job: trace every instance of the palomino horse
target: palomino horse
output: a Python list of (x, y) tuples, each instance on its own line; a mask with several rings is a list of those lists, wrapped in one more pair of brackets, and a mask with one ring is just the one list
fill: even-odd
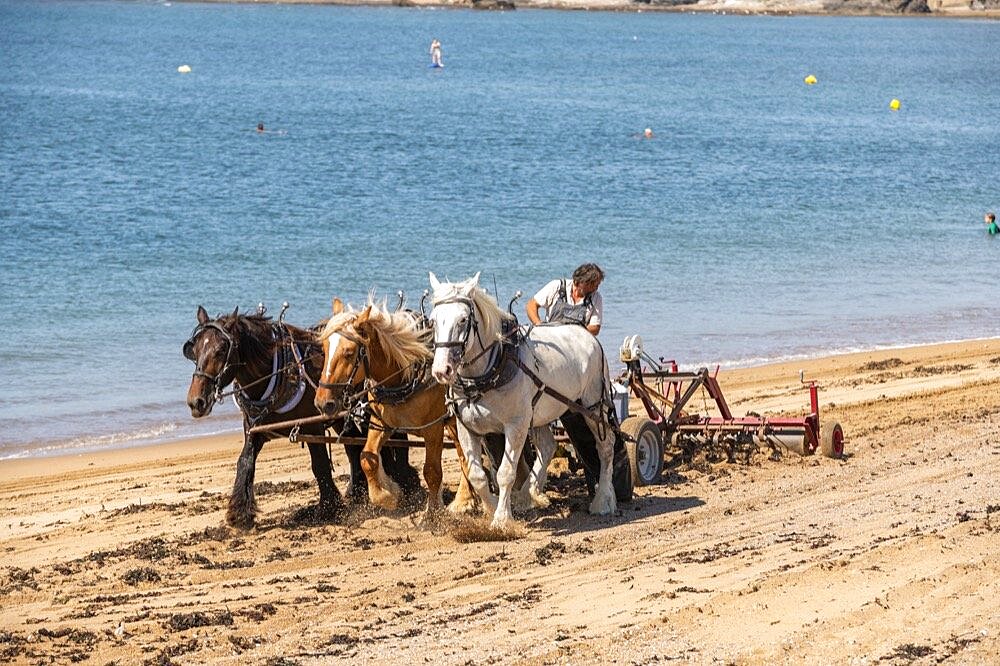
[[(567, 412), (567, 408), (582, 415), (596, 443), (597, 453), (581, 451), (584, 459), (599, 458), (599, 478), (590, 510), (593, 514), (611, 514), (617, 508), (611, 480), (616, 435), (607, 418), (610, 407), (608, 367), (599, 342), (583, 327), (570, 325), (535, 327), (519, 340), (516, 329), (509, 331), (512, 317), (501, 310), (493, 299), (478, 284), (479, 274), (462, 283), (441, 283), (430, 273), (434, 307), (432, 313), (435, 352), (432, 371), (436, 381), (452, 387), (457, 406), (459, 440), (465, 451), (470, 481), (484, 503), (494, 512), (492, 526), (501, 529), (511, 520), (510, 504), (515, 478), (515, 461), (519, 460), (529, 429), (538, 454), (529, 491), (537, 504), (548, 504), (544, 494), (545, 471), (556, 447), (550, 430), (545, 426)], [(492, 495), (480, 457), (486, 433), (504, 432), (505, 452), (497, 473), (499, 497)]]
[[(366, 444), (361, 457), (361, 464), (367, 478), (369, 495), (373, 503), (390, 510), (398, 506), (400, 492), (397, 484), (387, 477), (379, 464), (381, 448), (393, 431), (413, 432), (423, 437), (425, 447), (424, 478), (428, 488), (428, 501), (424, 519), (433, 519), (442, 507), (442, 475), (441, 460), (444, 430), (446, 426), (455, 440), (454, 418), (448, 415), (445, 402), (445, 389), (429, 376), (431, 332), (416, 314), (403, 311), (391, 312), (371, 301), (361, 312), (345, 309), (339, 298), (333, 301), (333, 313), (319, 337), (323, 345), (325, 359), (315, 398), (315, 405), (322, 413), (335, 413), (353, 393), (367, 392), (371, 416)], [(470, 509), (474, 499), (464, 479), (450, 509), (457, 512)]]
[[(321, 351), (312, 332), (271, 320), (262, 314), (240, 315), (237, 308), (231, 315), (211, 319), (200, 305), (197, 312), (198, 324), (184, 347), (184, 355), (196, 364), (186, 401), (194, 418), (207, 416), (224, 389), (233, 383), (233, 394), (243, 416), (245, 444), (237, 462), (237, 473), (226, 517), (227, 522), (234, 527), (249, 529), (254, 525), (257, 510), (253, 486), (257, 458), (266, 440), (289, 436), (290, 428), (250, 433), (251, 427), (319, 415), (314, 406), (314, 384), (320, 373), (318, 361)], [(318, 518), (334, 518), (343, 509), (343, 500), (333, 481), (329, 455), (323, 443), (309, 443), (309, 451), (320, 494)], [(352, 470), (352, 495), (356, 501), (364, 501), (366, 486), (361, 483), (360, 446), (346, 447)], [(386, 462), (390, 472), (409, 489), (419, 484), (415, 472), (403, 459)], [(326, 423), (313, 423), (300, 426), (302, 434), (324, 435)]]

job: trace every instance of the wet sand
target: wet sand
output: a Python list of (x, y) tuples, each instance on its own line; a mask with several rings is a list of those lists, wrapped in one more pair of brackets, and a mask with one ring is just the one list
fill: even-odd
[[(473, 663), (584, 664), (671, 662), (761, 664), (783, 663), (992, 664), (1000, 657), (1000, 339), (847, 355), (720, 373), (733, 412), (804, 413), (809, 399), (797, 373), (822, 380), (822, 418), (841, 422), (848, 438), (846, 460), (756, 453), (748, 464), (695, 459), (666, 470), (663, 484), (638, 489), (636, 499), (609, 517), (588, 516), (584, 481), (557, 460), (549, 490), (552, 508), (523, 515), (523, 537), (511, 541), (460, 543), (469, 525), (446, 520), (432, 530), (418, 526), (419, 511), (385, 513), (357, 507), (340, 523), (316, 524), (301, 516), (317, 497), (306, 451), (281, 440), (266, 444), (257, 469), (259, 527), (243, 533), (224, 526), (224, 514), (241, 440), (233, 435), (145, 448), (66, 457), (0, 462), (0, 663), (167, 664)], [(459, 475), (453, 452), (446, 451), (445, 483), (454, 490)], [(337, 485), (345, 489), (347, 461), (335, 450)]]

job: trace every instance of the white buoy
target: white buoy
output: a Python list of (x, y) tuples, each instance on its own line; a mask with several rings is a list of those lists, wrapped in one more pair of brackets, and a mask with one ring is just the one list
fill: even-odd
[(190, 66), (185, 64), (178, 67), (177, 70), (180, 73), (190, 73), (192, 70)]

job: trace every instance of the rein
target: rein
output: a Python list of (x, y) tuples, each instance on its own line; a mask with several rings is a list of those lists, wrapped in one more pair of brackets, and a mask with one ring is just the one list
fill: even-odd
[[(291, 410), (302, 396), (305, 382), (314, 384), (303, 366), (313, 355), (303, 358), (298, 349), (298, 343), (282, 323), (270, 325), (272, 340), (275, 344), (272, 359), (273, 370), (245, 384), (239, 384), (234, 376), (228, 380), (223, 377), (232, 370), (248, 364), (236, 361), (239, 357), (239, 346), (236, 338), (215, 320), (197, 326), (183, 348), (183, 355), (197, 364), (193, 377), (204, 377), (214, 390), (216, 402), (232, 395), (251, 426), (263, 420), (284, 397), (286, 404), (278, 406), (278, 413)], [(199, 336), (208, 329), (215, 329), (227, 343), (226, 359), (220, 372), (213, 376), (203, 371), (194, 353), (194, 346)], [(271, 382), (261, 399), (254, 400), (246, 394), (246, 390), (263, 382)], [(292, 393), (285, 388), (291, 384), (274, 380), (283, 376), (288, 377), (297, 388)], [(292, 360), (279, 359), (286, 346), (290, 347)], [(223, 389), (231, 384), (232, 388), (227, 391)], [(293, 367), (295, 376), (291, 377)]]
[[(375, 402), (383, 404), (399, 404), (420, 390), (433, 384), (426, 380), (426, 363), (423, 372), (415, 373), (414, 379), (407, 384), (386, 388), (387, 383), (405, 372), (406, 368), (401, 368), (390, 374), (381, 380), (373, 380), (371, 376), (368, 343), (358, 336), (346, 334), (342, 329), (339, 334), (357, 345), (358, 349), (350, 374), (345, 382), (318, 382), (316, 386), (335, 392), (339, 391), (345, 407), (363, 398), (366, 394), (371, 393)], [(364, 368), (365, 380), (360, 383), (355, 380), (360, 368)], [(360, 390), (351, 395), (347, 390), (359, 385)]]
[(464, 304), (469, 310), (469, 315), (462, 333), (457, 340), (441, 341), (434, 340), (434, 349), (444, 348), (449, 349), (460, 348), (463, 358), (472, 332), (475, 332), (475, 337), (483, 351), (478, 355), (467, 362), (463, 361), (462, 366), (473, 362), (485, 354), (488, 348), (483, 343), (481, 338), (477, 319), (475, 315), (475, 305), (472, 299), (460, 296), (456, 296), (438, 301), (434, 301), (433, 306), (455, 303)]
[[(214, 388), (217, 402), (223, 397), (223, 390), (232, 380), (222, 383), (221, 378), (231, 369), (243, 364), (232, 364), (233, 351), (237, 348), (236, 342), (226, 329), (215, 321), (209, 321), (195, 327), (189, 339), (184, 343), (182, 351), (184, 357), (195, 363), (195, 370), (192, 375), (193, 378), (202, 377)], [(226, 358), (220, 371), (214, 376), (205, 372), (195, 354), (194, 349), (197, 339), (208, 329), (215, 329), (223, 338), (227, 344)]]
[(360, 337), (347, 334), (345, 331), (339, 331), (338, 334), (355, 343), (358, 347), (358, 351), (353, 364), (350, 374), (345, 382), (323, 382), (321, 374), (321, 379), (317, 384), (318, 388), (322, 388), (334, 392), (339, 391), (344, 405), (351, 404), (358, 396), (348, 396), (348, 390), (356, 385), (355, 379), (359, 370), (363, 367), (366, 378), (369, 373), (369, 362), (367, 346)]
[[(518, 359), (519, 335), (516, 321), (505, 330), (500, 337), (488, 345), (484, 344), (480, 335), (474, 302), (468, 298), (459, 296), (435, 301), (434, 306), (459, 302), (469, 308), (469, 314), (463, 334), (456, 340), (435, 342), (435, 348), (461, 348), (462, 356), (459, 366), (469, 366), (487, 354), (492, 354), (486, 371), (476, 377), (467, 377), (458, 372), (456, 383), (451, 389), (459, 391), (467, 400), (478, 400), (484, 392), (504, 386), (512, 380), (516, 373), (516, 369), (510, 359)], [(472, 331), (476, 332), (476, 338), (481, 350), (467, 361), (464, 357)]]
[[(524, 373), (536, 387), (536, 393), (531, 402), (532, 410), (543, 395), (547, 395), (561, 402), (570, 410), (589, 420), (601, 429), (608, 426), (594, 413), (598, 408), (610, 403), (606, 396), (590, 407), (586, 407), (550, 387), (522, 361), (518, 352), (521, 341), (518, 337), (519, 329), (515, 324), (497, 340), (488, 346), (484, 345), (480, 339), (474, 304), (471, 299), (463, 297), (454, 297), (435, 302), (435, 304), (460, 303), (466, 305), (470, 312), (463, 336), (456, 340), (435, 342), (435, 348), (450, 348), (461, 347), (464, 358), (471, 329), (475, 331), (482, 351), (471, 359), (461, 362), (461, 366), (469, 365), (500, 345), (500, 350), (490, 362), (490, 367), (481, 375), (474, 377), (466, 377), (458, 373), (456, 383), (451, 387), (463, 395), (467, 401), (473, 402), (481, 398), (484, 392), (498, 388), (511, 381), (518, 370)], [(454, 406), (458, 401), (452, 398), (449, 403)], [(509, 367), (513, 370), (504, 374), (505, 367)]]

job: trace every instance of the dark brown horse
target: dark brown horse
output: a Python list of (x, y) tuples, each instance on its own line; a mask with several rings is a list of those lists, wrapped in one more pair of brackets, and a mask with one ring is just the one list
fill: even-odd
[[(266, 441), (290, 435), (289, 428), (250, 433), (252, 427), (320, 415), (314, 405), (314, 386), (320, 375), (323, 354), (313, 332), (273, 320), (262, 314), (240, 315), (237, 308), (232, 314), (212, 319), (199, 305), (196, 328), (184, 346), (184, 355), (196, 364), (186, 401), (194, 418), (207, 416), (225, 389), (232, 385), (232, 393), (243, 415), (244, 446), (237, 462), (237, 473), (226, 517), (230, 525), (244, 529), (253, 527), (257, 510), (253, 487), (257, 457)], [(320, 496), (316, 517), (323, 519), (335, 519), (344, 507), (344, 502), (333, 481), (330, 457), (324, 444), (311, 442), (308, 446)], [(388, 473), (408, 491), (419, 492), (419, 477), (406, 460), (407, 448), (385, 450), (383, 461)], [(351, 466), (351, 496), (356, 501), (367, 501), (367, 483), (360, 464), (361, 446), (345, 446)], [(360, 430), (351, 432), (342, 419), (336, 422), (324, 422), (301, 425), (300, 432), (307, 435), (323, 435), (328, 424), (346, 435), (363, 435)]]

